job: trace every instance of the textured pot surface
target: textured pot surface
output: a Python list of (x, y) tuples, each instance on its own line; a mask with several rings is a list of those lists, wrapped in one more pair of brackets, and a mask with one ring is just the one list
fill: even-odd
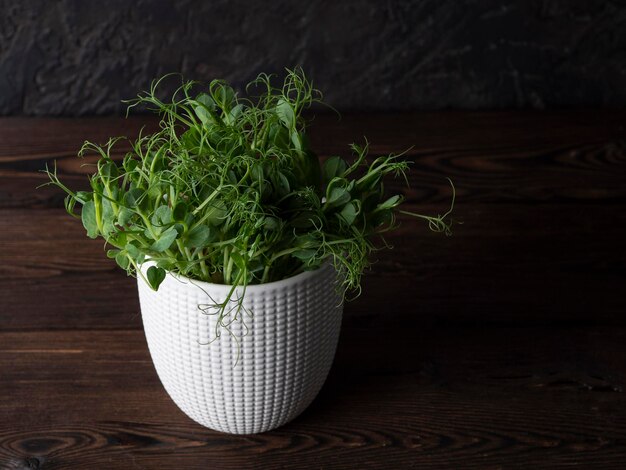
[[(224, 301), (231, 287), (195, 281), (168, 274), (156, 293), (139, 276), (138, 285), (143, 322), (150, 353), (161, 381), (175, 403), (193, 420), (212, 429), (230, 433), (245, 434), (264, 432), (282, 425), (294, 418), (308, 406), (322, 387), (333, 361), (341, 324), (342, 308), (336, 289), (337, 274), (331, 264), (314, 271), (303, 273), (282, 281), (248, 287), (243, 298), (244, 311), (227, 328), (216, 328), (217, 319), (215, 303)], [(235, 299), (243, 293), (239, 287)], [(216, 331), (221, 335), (216, 340)]]

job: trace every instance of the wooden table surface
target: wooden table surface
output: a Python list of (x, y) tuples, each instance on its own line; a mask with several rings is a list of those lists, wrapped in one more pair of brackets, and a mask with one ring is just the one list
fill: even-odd
[(189, 420), (170, 400), (158, 380), (144, 340), (135, 283), (105, 258), (101, 241), (86, 239), (81, 223), (64, 214), (61, 194), (53, 188), (34, 189), (47, 179), (37, 171), (55, 159), (64, 178), (74, 186), (84, 186), (88, 171), (74, 155), (84, 139), (100, 141), (117, 134), (135, 135), (145, 118), (0, 119), (0, 469), (293, 469), (626, 468), (626, 110), (548, 112), (450, 112), (380, 115), (318, 116), (311, 131), (313, 144), (321, 156), (345, 152), (348, 143), (367, 135), (373, 155), (412, 148), (406, 157), (413, 161), (406, 207), (434, 213), (445, 211), (450, 196), (445, 176), (452, 178), (458, 190), (455, 233), (451, 238), (435, 234), (407, 219), (390, 239), (396, 248), (383, 252), (365, 280), (362, 297), (347, 305), (335, 363), (321, 394), (302, 416), (276, 431), (250, 436), (231, 436), (207, 430)]

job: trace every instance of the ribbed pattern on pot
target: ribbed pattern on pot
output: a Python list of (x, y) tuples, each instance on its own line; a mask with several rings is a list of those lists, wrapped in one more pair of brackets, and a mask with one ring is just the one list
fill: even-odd
[(139, 293), (143, 322), (148, 345), (157, 372), (170, 397), (190, 418), (207, 427), (228, 433), (247, 434), (268, 431), (284, 424), (297, 416), (311, 403), (323, 385), (333, 360), (340, 328), (342, 309), (335, 285), (337, 277), (332, 265), (326, 265), (316, 271), (304, 273), (286, 280), (262, 285), (249, 286), (245, 292), (244, 305), (248, 313), (242, 313), (242, 320), (229, 325), (230, 333), (224, 328), (219, 329), (220, 338), (208, 344), (210, 340), (215, 339), (217, 315), (207, 306), (225, 300), (228, 286), (196, 282), (168, 274), (156, 293), (138, 278)]

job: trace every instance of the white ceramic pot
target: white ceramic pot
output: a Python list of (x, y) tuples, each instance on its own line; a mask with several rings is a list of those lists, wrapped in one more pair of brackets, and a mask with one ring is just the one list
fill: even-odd
[(297, 416), (311, 403), (323, 385), (332, 363), (338, 339), (343, 308), (336, 290), (337, 275), (333, 265), (327, 264), (317, 270), (300, 274), (285, 280), (265, 284), (248, 286), (243, 297), (244, 307), (251, 313), (242, 315), (243, 321), (235, 321), (229, 327), (231, 334), (222, 327), (220, 338), (207, 345), (215, 337), (217, 316), (205, 307), (225, 299), (231, 286), (206, 283), (168, 274), (156, 293), (138, 276), (139, 299), (147, 342), (158, 376), (174, 402), (193, 420), (212, 429), (235, 434), (248, 434), (264, 432), (283, 425)]

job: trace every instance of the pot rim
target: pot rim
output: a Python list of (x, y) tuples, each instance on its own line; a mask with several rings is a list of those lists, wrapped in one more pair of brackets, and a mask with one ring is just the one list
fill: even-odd
[[(258, 292), (275, 289), (282, 289), (300, 283), (316, 276), (329, 267), (334, 267), (330, 260), (323, 262), (321, 266), (314, 270), (310, 271), (306, 271), (284, 279), (267, 283), (249, 285), (245, 287), (246, 292)], [(212, 283), (187, 277), (182, 274), (166, 271), (167, 277), (171, 277), (175, 280), (184, 284), (189, 284), (215, 292), (218, 291), (229, 292), (233, 287), (233, 285)], [(149, 267), (157, 263), (147, 260), (139, 267), (144, 275)], [(141, 276), (137, 276), (137, 280), (145, 283)], [(235, 288), (243, 290), (244, 286), (239, 285)]]

